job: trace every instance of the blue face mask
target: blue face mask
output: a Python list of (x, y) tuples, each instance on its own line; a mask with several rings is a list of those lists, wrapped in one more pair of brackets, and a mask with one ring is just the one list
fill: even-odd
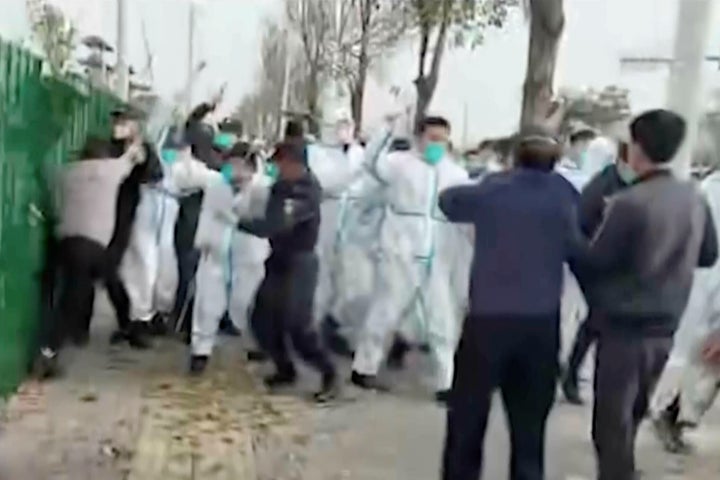
[(232, 164), (226, 163), (221, 168), (220, 172), (223, 178), (223, 179), (227, 184), (232, 185), (233, 181), (233, 173), (234, 173)]
[(164, 163), (171, 165), (177, 160), (178, 155), (178, 151), (173, 149), (163, 149), (161, 152), (161, 157)]
[(431, 142), (425, 147), (424, 156), (424, 160), (430, 165), (437, 165), (442, 159), (445, 156), (446, 148), (444, 144), (439, 142)]
[(270, 162), (265, 165), (265, 175), (273, 181), (277, 180), (279, 176), (279, 170), (276, 164), (271, 162)]
[(233, 145), (235, 141), (234, 135), (229, 133), (219, 133), (214, 136), (213, 141), (213, 145), (217, 148), (224, 150), (230, 149)]

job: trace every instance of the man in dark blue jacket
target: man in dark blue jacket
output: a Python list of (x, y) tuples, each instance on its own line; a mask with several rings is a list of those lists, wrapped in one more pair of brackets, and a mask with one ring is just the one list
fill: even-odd
[(490, 175), (480, 183), (448, 189), (440, 195), (440, 207), (450, 222), (475, 224), (476, 232), (470, 291), (470, 313), (466, 319), (455, 359), (455, 375), (449, 404), (443, 470), (443, 480), (477, 480), (482, 470), (484, 438), (493, 392), (500, 389), (508, 416), (512, 449), (511, 478), (515, 480), (540, 480), (544, 478), (544, 441), (546, 420), (554, 401), (558, 365), (560, 300), (563, 278), (563, 264), (574, 259), (579, 232), (575, 213), (578, 199), (574, 187), (552, 169), (562, 153), (558, 141), (539, 130), (533, 130), (520, 135), (515, 150), (515, 169)]

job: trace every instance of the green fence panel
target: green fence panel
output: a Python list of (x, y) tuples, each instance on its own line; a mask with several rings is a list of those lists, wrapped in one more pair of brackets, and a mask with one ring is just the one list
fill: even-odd
[(49, 211), (49, 199), (46, 178), (49, 167), (68, 161), (78, 150), (89, 133), (100, 134), (108, 132), (109, 112), (120, 103), (109, 93), (62, 79), (42, 75), (42, 61), (27, 51), (0, 38), (0, 397), (12, 392), (24, 377), (35, 345), (39, 320), (39, 276), (43, 261), (43, 239), (49, 225), (46, 217), (36, 213)]

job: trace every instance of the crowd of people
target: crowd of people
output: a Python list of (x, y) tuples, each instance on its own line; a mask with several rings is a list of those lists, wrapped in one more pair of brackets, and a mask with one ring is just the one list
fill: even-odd
[[(183, 124), (168, 126), (157, 145), (143, 140), (141, 115), (129, 108), (113, 112), (113, 138), (92, 137), (58, 177), (42, 287), (43, 325), (35, 372), (46, 377), (57, 373), (59, 353), (66, 340), (82, 346), (88, 342), (96, 282), (105, 285), (119, 325), (110, 342), (140, 349), (152, 348), (152, 336), (182, 331), (189, 346), (189, 374), (202, 376), (211, 360), (218, 332), (240, 336), (249, 361), (270, 362), (276, 370), (264, 380), (269, 389), (292, 385), (298, 376), (290, 348), (321, 376), (316, 399), (322, 403), (338, 396), (340, 383), (334, 356), (352, 357), (351, 384), (363, 389), (389, 391), (380, 374), (383, 367), (402, 368), (406, 354), (416, 348), (432, 357), (434, 398), (448, 409), (442, 479), (477, 480), (482, 472), (484, 438), (494, 391), (500, 390), (507, 415), (511, 441), (510, 479), (544, 479), (545, 429), (558, 383), (570, 403), (582, 404), (578, 371), (591, 345), (596, 345), (593, 432), (600, 480), (637, 479), (633, 450), (640, 422), (650, 413), (665, 448), (677, 452), (685, 446), (682, 430), (696, 425), (713, 400), (720, 384), (720, 330), (716, 298), (720, 285), (716, 223), (720, 209), (719, 177), (714, 173), (697, 185), (674, 177), (668, 166), (685, 138), (685, 121), (673, 112), (655, 109), (633, 119), (622, 136), (605, 137), (588, 128), (572, 132), (567, 142), (540, 126), (524, 129), (502, 145), (482, 145), (487, 168), (475, 175), (454, 158), (450, 146), (451, 125), (443, 117), (425, 117), (412, 141), (395, 135), (393, 116), (363, 145), (356, 138), (356, 127), (346, 114), (336, 118), (333, 138), (309, 142), (301, 122), (289, 121), (283, 139), (267, 156), (264, 146), (243, 140), (242, 124), (229, 120), (216, 125), (209, 121), (217, 101), (197, 106)], [(677, 327), (688, 316), (704, 319), (682, 387), (652, 413), (649, 402), (670, 355)], [(583, 319), (565, 368), (561, 368), (561, 326), (581, 310)], [(566, 295), (573, 284), (578, 295)]]

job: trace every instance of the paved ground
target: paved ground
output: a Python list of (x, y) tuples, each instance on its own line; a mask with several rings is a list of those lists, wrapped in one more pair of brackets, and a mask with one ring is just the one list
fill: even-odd
[[(29, 384), (10, 402), (0, 436), (0, 480), (144, 480), (171, 479), (296, 480), (437, 480), (444, 425), (444, 412), (426, 398), (423, 376), (425, 358), (414, 356), (409, 371), (389, 380), (398, 386), (394, 395), (371, 395), (347, 388), (344, 402), (318, 409), (305, 400), (316, 378), (307, 372), (298, 390), (279, 397), (268, 397), (255, 384), (261, 372), (246, 368), (239, 359), (237, 342), (224, 342), (207, 377), (197, 382), (185, 377), (185, 347), (172, 340), (163, 341), (152, 354), (107, 347), (107, 321), (94, 334), (90, 348), (67, 353), (68, 374), (63, 380), (40, 386)], [(589, 436), (590, 410), (559, 404), (553, 413), (548, 432), (548, 479), (553, 480), (593, 479), (594, 466)], [(688, 460), (662, 454), (649, 432), (643, 431), (639, 443), (640, 465), (650, 480), (703, 480), (720, 477), (720, 415), (714, 411), (704, 428), (694, 436), (700, 450)], [(499, 405), (494, 410), (487, 442), (486, 480), (506, 479), (508, 442)]]

